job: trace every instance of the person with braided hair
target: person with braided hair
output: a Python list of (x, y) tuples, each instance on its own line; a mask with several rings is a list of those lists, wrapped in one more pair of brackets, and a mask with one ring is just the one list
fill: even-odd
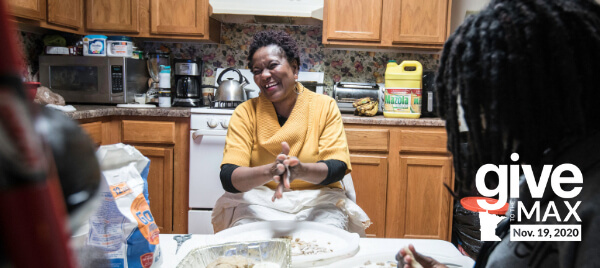
[[(544, 224), (581, 224), (581, 241), (510, 241), (508, 231), (510, 227), (510, 211), (495, 231), (502, 241), (484, 243), (477, 258), (476, 267), (600, 267), (600, 113), (596, 110), (600, 96), (600, 6), (592, 0), (493, 0), (481, 12), (468, 18), (449, 38), (445, 44), (435, 82), (440, 114), (446, 121), (449, 151), (453, 152), (457, 183), (457, 193), (459, 197), (476, 195), (475, 176), (479, 167), (485, 164), (502, 165), (530, 165), (536, 178), (540, 178), (543, 165), (557, 166), (567, 162), (579, 167), (583, 177), (580, 194), (568, 201), (572, 203), (582, 201), (577, 211), (580, 223), (573, 216), (566, 223), (550, 216)], [(540, 211), (547, 211), (549, 204), (562, 204), (565, 199), (556, 195), (548, 183), (542, 199), (533, 199), (522, 175), (518, 201), (527, 204), (540, 200)], [(446, 267), (434, 259), (420, 254), (411, 244), (408, 249), (401, 249), (397, 256), (398, 261), (407, 268), (419, 265), (426, 267)], [(488, 188), (493, 189), (499, 185), (499, 178), (488, 174), (485, 180)], [(558, 214), (564, 216), (569, 212), (557, 207)], [(518, 153), (518, 160), (512, 161), (510, 156)], [(538, 224), (532, 220), (526, 224)], [(563, 188), (573, 189), (572, 185)]]

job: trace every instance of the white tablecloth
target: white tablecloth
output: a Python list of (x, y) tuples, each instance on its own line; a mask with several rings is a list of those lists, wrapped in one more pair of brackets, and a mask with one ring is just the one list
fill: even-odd
[[(357, 265), (361, 265), (368, 256), (387, 254), (394, 256), (398, 250), (409, 244), (413, 244), (418, 251), (426, 255), (429, 255), (434, 257), (438, 256), (445, 260), (451, 260), (451, 263), (458, 265), (449, 267), (460, 267), (471, 268), (474, 264), (473, 260), (462, 255), (451, 243), (441, 240), (419, 239), (401, 239), (379, 238), (360, 238), (360, 249), (357, 254), (350, 258), (350, 260), (356, 260)], [(162, 254), (164, 257), (162, 267), (176, 267), (179, 262), (193, 249), (212, 244), (219, 244), (220, 242), (215, 239), (214, 235), (192, 235), (191, 239), (184, 242), (176, 255), (177, 242), (173, 239), (174, 234), (160, 234), (160, 243)], [(341, 267), (336, 262), (322, 267)], [(347, 264), (349, 259), (339, 261)]]

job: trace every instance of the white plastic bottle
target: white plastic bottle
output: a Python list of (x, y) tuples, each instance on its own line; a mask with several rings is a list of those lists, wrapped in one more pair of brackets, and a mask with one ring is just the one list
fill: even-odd
[(162, 67), (160, 72), (159, 75), (159, 89), (160, 87), (162, 92), (163, 90), (161, 89), (169, 89), (170, 91), (171, 85), (171, 67), (162, 65), (161, 67)]

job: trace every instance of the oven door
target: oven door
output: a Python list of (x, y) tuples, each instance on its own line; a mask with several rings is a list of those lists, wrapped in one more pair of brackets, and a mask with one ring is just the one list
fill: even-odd
[(226, 135), (226, 131), (208, 131), (199, 130), (195, 131), (191, 131), (190, 165), (190, 181), (189, 194), (190, 198), (189, 205), (192, 208), (197, 208), (212, 209), (219, 197), (225, 193), (222, 187), (219, 176), (220, 172), (220, 165), (222, 161)]
[(225, 192), (222, 187), (219, 176), (220, 172), (220, 165), (222, 161), (226, 135), (226, 130), (192, 130), (190, 133), (190, 168), (189, 172), (190, 176), (189, 189), (189, 206), (191, 209), (188, 214), (188, 233), (212, 233), (212, 229), (211, 218), (212, 210), (216, 202)]

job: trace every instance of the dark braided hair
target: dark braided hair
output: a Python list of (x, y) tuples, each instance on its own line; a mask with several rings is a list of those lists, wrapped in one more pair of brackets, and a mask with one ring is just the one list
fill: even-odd
[[(475, 175), (479, 167), (485, 164), (526, 164), (534, 166), (543, 164), (549, 157), (575, 141), (596, 133), (600, 127), (600, 113), (595, 108), (600, 99), (600, 6), (591, 0), (493, 0), (486, 8), (476, 15), (469, 17), (449, 38), (445, 44), (435, 82), (440, 116), (445, 119), (448, 136), (448, 148), (453, 154), (459, 196), (475, 194)], [(461, 103), (468, 132), (459, 132), (458, 98)], [(509, 157), (514, 151), (520, 155), (518, 163), (512, 162)], [(492, 189), (497, 186), (497, 177), (494, 185), (488, 184)]]
[(288, 34), (282, 31), (266, 30), (268, 31), (262, 31), (255, 34), (252, 42), (249, 49), (248, 59), (248, 66), (251, 70), (253, 65), (252, 60), (253, 56), (258, 49), (264, 47), (271, 45), (277, 45), (281, 50), (281, 54), (286, 57), (288, 62), (291, 64), (295, 61), (300, 66), (299, 50), (296, 41)]

